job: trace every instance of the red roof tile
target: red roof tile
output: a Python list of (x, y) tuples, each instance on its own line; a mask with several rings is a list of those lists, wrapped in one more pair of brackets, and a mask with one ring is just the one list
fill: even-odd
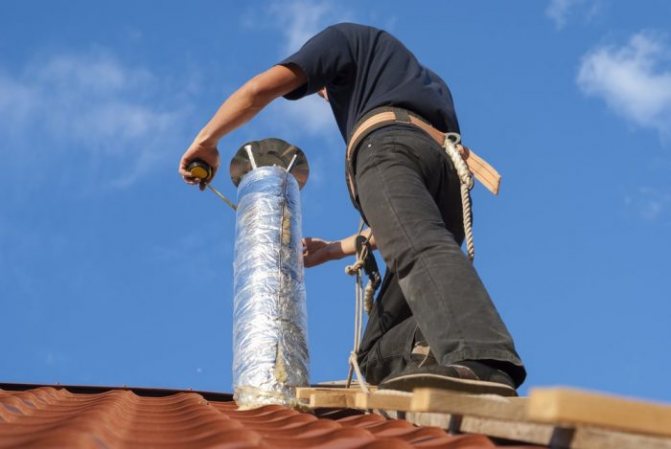
[(450, 435), (438, 428), (414, 426), (406, 421), (386, 419), (378, 415), (371, 415), (345, 410), (314, 415), (279, 406), (270, 406), (244, 411), (238, 410), (230, 395), (160, 390), (69, 387), (41, 387), (0, 385), (0, 448), (178, 448), (235, 448), (404, 449), (408, 448), (445, 449), (473, 449), (497, 447), (489, 438), (479, 435)]

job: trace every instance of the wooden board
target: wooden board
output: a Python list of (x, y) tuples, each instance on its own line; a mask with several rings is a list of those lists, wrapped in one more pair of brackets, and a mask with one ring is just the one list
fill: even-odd
[(482, 434), (492, 437), (496, 437), (514, 441), (521, 441), (546, 446), (550, 444), (554, 430), (554, 426), (547, 424), (531, 423), (489, 418), (485, 418), (469, 416), (461, 416), (442, 413), (420, 412), (409, 412), (404, 414), (406, 420), (416, 425), (440, 427), (454, 433), (463, 433)]
[(496, 395), (475, 395), (436, 389), (422, 388), (414, 390), (410, 410), (421, 412), (438, 412), (454, 414), (497, 418), (511, 420), (525, 420), (527, 398), (521, 397), (504, 397)]
[(309, 407), (318, 408), (356, 408), (355, 400), (356, 396), (361, 390), (357, 388), (342, 388), (322, 387), (310, 388), (296, 388), (296, 396), (299, 401), (306, 403)]
[[(669, 407), (664, 405), (631, 400), (567, 389), (548, 389), (532, 390), (530, 398), (508, 398), (490, 395), (474, 395), (431, 389), (418, 389), (411, 393), (392, 391), (374, 391), (365, 394), (358, 388), (317, 387), (297, 389), (297, 397), (312, 408), (346, 408), (371, 410), (386, 417), (403, 419), (418, 425), (438, 426), (455, 433), (471, 433), (558, 448), (583, 449), (671, 449), (671, 438), (662, 435), (671, 430), (667, 422)], [(648, 434), (641, 434), (643, 426)], [(651, 423), (661, 426), (652, 428)]]
[(529, 420), (567, 426), (586, 425), (609, 428), (639, 433), (671, 436), (671, 406), (638, 400), (628, 399), (567, 388), (536, 388), (531, 390), (527, 407), (527, 416)]
[(356, 395), (355, 408), (367, 410), (368, 409), (398, 410), (405, 411), (410, 410), (413, 393), (390, 390), (379, 390), (367, 394), (362, 392), (360, 392)]
[[(325, 381), (310, 385), (310, 387), (317, 388), (346, 388), (347, 380), (343, 379), (341, 380)], [(350, 387), (360, 389), (359, 383), (355, 378), (351, 383)], [(367, 385), (369, 390), (378, 388), (375, 386), (371, 385)]]
[(576, 428), (572, 440), (571, 447), (579, 449), (650, 449), (671, 449), (671, 439), (663, 437), (635, 434), (599, 428), (587, 427), (580, 426)]
[(440, 413), (412, 412), (387, 413), (386, 416), (399, 419), (405, 419), (413, 424), (425, 426), (436, 426), (455, 432), (482, 434), (492, 437), (496, 437), (512, 441), (519, 441), (554, 448), (591, 449), (671, 449), (671, 439), (653, 436), (641, 435), (592, 427), (580, 426), (576, 428), (563, 428), (548, 424), (468, 416), (460, 418), (453, 415)]

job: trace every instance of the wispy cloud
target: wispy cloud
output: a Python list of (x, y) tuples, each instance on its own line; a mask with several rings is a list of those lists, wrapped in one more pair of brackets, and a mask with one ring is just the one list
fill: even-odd
[(318, 136), (331, 131), (337, 130), (336, 124), (330, 107), (323, 99), (316, 95), (312, 95), (297, 101), (278, 101), (269, 108), (266, 118), (273, 122), (271, 128), (280, 130), (294, 134), (299, 134), (307, 136)]
[(585, 94), (603, 99), (611, 110), (625, 119), (643, 127), (654, 128), (663, 136), (671, 136), (671, 59), (671, 49), (660, 35), (645, 32), (634, 35), (623, 47), (605, 46), (599, 47), (589, 52), (583, 57), (577, 78), (578, 85)]
[[(114, 173), (106, 172), (105, 181), (119, 187), (130, 185), (149, 170), (164, 145), (174, 138), (180, 123), (190, 109), (187, 104), (162, 100), (161, 86), (164, 81), (145, 68), (125, 64), (104, 50), (99, 49), (83, 54), (53, 54), (34, 62), (30, 62), (13, 74), (0, 65), (0, 131), (11, 138), (13, 148), (23, 148), (23, 152), (40, 152), (40, 158), (31, 161), (49, 165), (65, 152), (85, 158), (89, 165), (108, 168), (112, 159), (121, 170)], [(3, 158), (21, 157), (20, 152), (10, 151), (8, 144), (0, 147)], [(36, 141), (49, 149), (35, 148)]]
[(640, 187), (636, 193), (625, 197), (625, 205), (646, 221), (656, 222), (668, 220), (669, 218), (668, 213), (671, 207), (671, 192), (666, 191), (651, 187)]
[[(277, 41), (278, 58), (283, 58), (298, 50), (310, 38), (328, 26), (335, 23), (352, 20), (352, 14), (334, 1), (324, 0), (319, 1), (297, 0), (278, 0), (269, 2), (261, 22), (278, 33), (279, 37)], [(335, 124), (330, 108), (322, 99), (316, 98), (306, 98), (297, 103), (284, 101), (280, 101), (270, 109), (268, 116), (272, 121), (281, 122), (285, 125), (306, 135), (316, 136), (331, 131)], [(255, 26), (260, 22), (256, 17)]]
[(584, 18), (589, 20), (595, 16), (601, 9), (601, 0), (551, 0), (548, 5), (545, 11), (546, 16), (550, 18), (554, 22), (557, 29), (561, 29), (565, 27), (568, 21), (569, 17), (579, 14)]
[(283, 44), (281, 49), (283, 53), (295, 52), (311, 37), (328, 25), (345, 19), (348, 15), (341, 9), (336, 8), (336, 4), (328, 1), (290, 0), (288, 1), (275, 1), (270, 4), (268, 12), (276, 19), (278, 28), (283, 36)]

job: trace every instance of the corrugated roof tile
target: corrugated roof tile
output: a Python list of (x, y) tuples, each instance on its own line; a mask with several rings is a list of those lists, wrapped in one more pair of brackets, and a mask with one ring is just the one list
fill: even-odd
[(325, 413), (320, 417), (279, 406), (267, 406), (252, 410), (239, 410), (229, 396), (208, 397), (206, 393), (97, 388), (92, 391), (80, 391), (83, 387), (28, 387), (22, 391), (0, 390), (0, 448), (192, 448), (268, 448), (361, 449), (477, 449), (497, 447), (489, 438), (478, 435), (450, 435), (441, 429), (433, 427), (416, 427), (405, 421), (386, 419), (378, 415)]

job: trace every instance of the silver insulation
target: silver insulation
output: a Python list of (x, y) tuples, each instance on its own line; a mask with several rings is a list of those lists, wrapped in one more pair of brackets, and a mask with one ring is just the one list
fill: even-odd
[(301, 235), (301, 213), (299, 187), (295, 178), (282, 167), (266, 166), (252, 170), (243, 177), (239, 185), (234, 264), (233, 378), (235, 399), (240, 407), (249, 408), (267, 404), (295, 405), (295, 387), (308, 385), (308, 358), (306, 312)]

